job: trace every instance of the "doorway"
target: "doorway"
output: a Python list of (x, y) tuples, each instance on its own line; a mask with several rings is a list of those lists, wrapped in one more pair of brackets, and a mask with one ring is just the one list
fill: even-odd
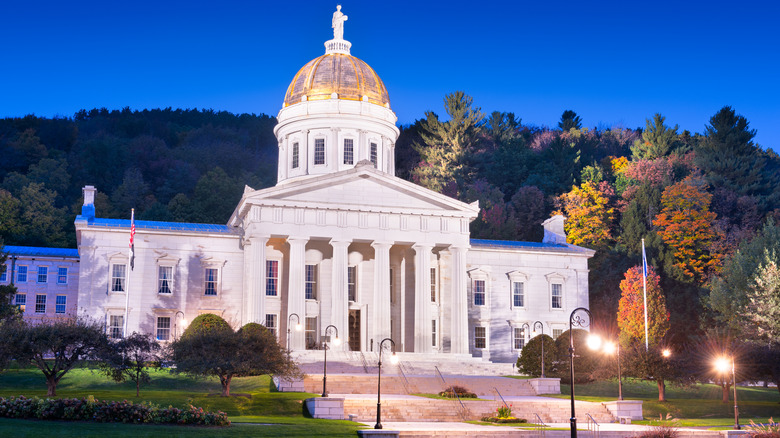
[(361, 331), (360, 310), (356, 309), (354, 310), (349, 310), (348, 332), (349, 340), (349, 347), (351, 351), (361, 351), (361, 336), (360, 338)]

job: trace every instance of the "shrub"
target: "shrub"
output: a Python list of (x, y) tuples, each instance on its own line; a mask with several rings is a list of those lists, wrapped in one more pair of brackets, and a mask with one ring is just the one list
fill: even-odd
[(643, 432), (637, 436), (640, 438), (675, 438), (679, 435), (677, 429), (671, 426), (665, 425), (660, 425), (654, 427), (650, 430)]
[(757, 424), (750, 420), (750, 426), (747, 427), (748, 432), (748, 436), (752, 438), (780, 438), (780, 423), (774, 423), (773, 419), (769, 418), (769, 423), (765, 425), (761, 424)]
[(449, 387), (443, 391), (438, 394), (439, 396), (450, 397), (455, 397), (455, 393), (459, 398), (477, 398), (476, 394), (461, 386), (454, 385)]
[(78, 421), (84, 421), (140, 424), (144, 423), (194, 425), (209, 426), (226, 426), (230, 424), (226, 413), (222, 412), (212, 413), (191, 405), (185, 409), (180, 409), (172, 407), (162, 408), (150, 403), (135, 404), (126, 400), (120, 402), (114, 401), (101, 401), (90, 397), (79, 399), (46, 399), (18, 397), (4, 398), (0, 397), (0, 417), (27, 419)]

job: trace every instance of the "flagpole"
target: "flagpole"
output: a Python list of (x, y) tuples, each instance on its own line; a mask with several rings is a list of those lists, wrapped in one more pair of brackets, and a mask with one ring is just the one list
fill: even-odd
[(127, 337), (128, 320), (129, 312), (129, 302), (130, 280), (130, 273), (133, 269), (134, 265), (134, 236), (135, 232), (134, 217), (134, 207), (131, 210), (131, 222), (128, 265), (129, 269), (127, 271), (127, 277), (125, 295), (126, 294), (123, 333), (123, 337)]
[(646, 254), (645, 250), (644, 239), (642, 239), (642, 246), (643, 268), (643, 281), (644, 313), (645, 335), (645, 339), (646, 351), (650, 350), (649, 349), (648, 324), (647, 299), (647, 288), (646, 284), (647, 272), (647, 265)]

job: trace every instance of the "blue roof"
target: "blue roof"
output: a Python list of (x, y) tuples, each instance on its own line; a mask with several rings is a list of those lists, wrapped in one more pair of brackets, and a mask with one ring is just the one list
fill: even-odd
[(544, 251), (579, 252), (593, 252), (593, 250), (569, 244), (519, 241), (492, 240), (480, 239), (470, 239), (470, 243), (472, 247), (502, 248), (509, 249), (522, 249)]
[(54, 257), (60, 257), (79, 258), (78, 249), (62, 248), (36, 247), (17, 246), (5, 245), (2, 250), (10, 255), (23, 256)]
[[(210, 233), (233, 234), (237, 232), (227, 225), (174, 222), (155, 221), (135, 220), (136, 230), (160, 230), (183, 231)], [(126, 219), (118, 219), (96, 218), (88, 221), (89, 226), (112, 228), (130, 228), (130, 220)], [(84, 219), (81, 215), (79, 218)]]

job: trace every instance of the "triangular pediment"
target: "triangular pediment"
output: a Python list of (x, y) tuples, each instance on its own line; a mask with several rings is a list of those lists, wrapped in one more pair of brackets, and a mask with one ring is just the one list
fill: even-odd
[(476, 218), (479, 210), (476, 204), (467, 204), (449, 197), (377, 170), (370, 166), (359, 166), (355, 168), (326, 175), (288, 182), (271, 188), (255, 191), (247, 190), (233, 216), (248, 209), (250, 205), (322, 208), (333, 210), (388, 212), (471, 218)]

